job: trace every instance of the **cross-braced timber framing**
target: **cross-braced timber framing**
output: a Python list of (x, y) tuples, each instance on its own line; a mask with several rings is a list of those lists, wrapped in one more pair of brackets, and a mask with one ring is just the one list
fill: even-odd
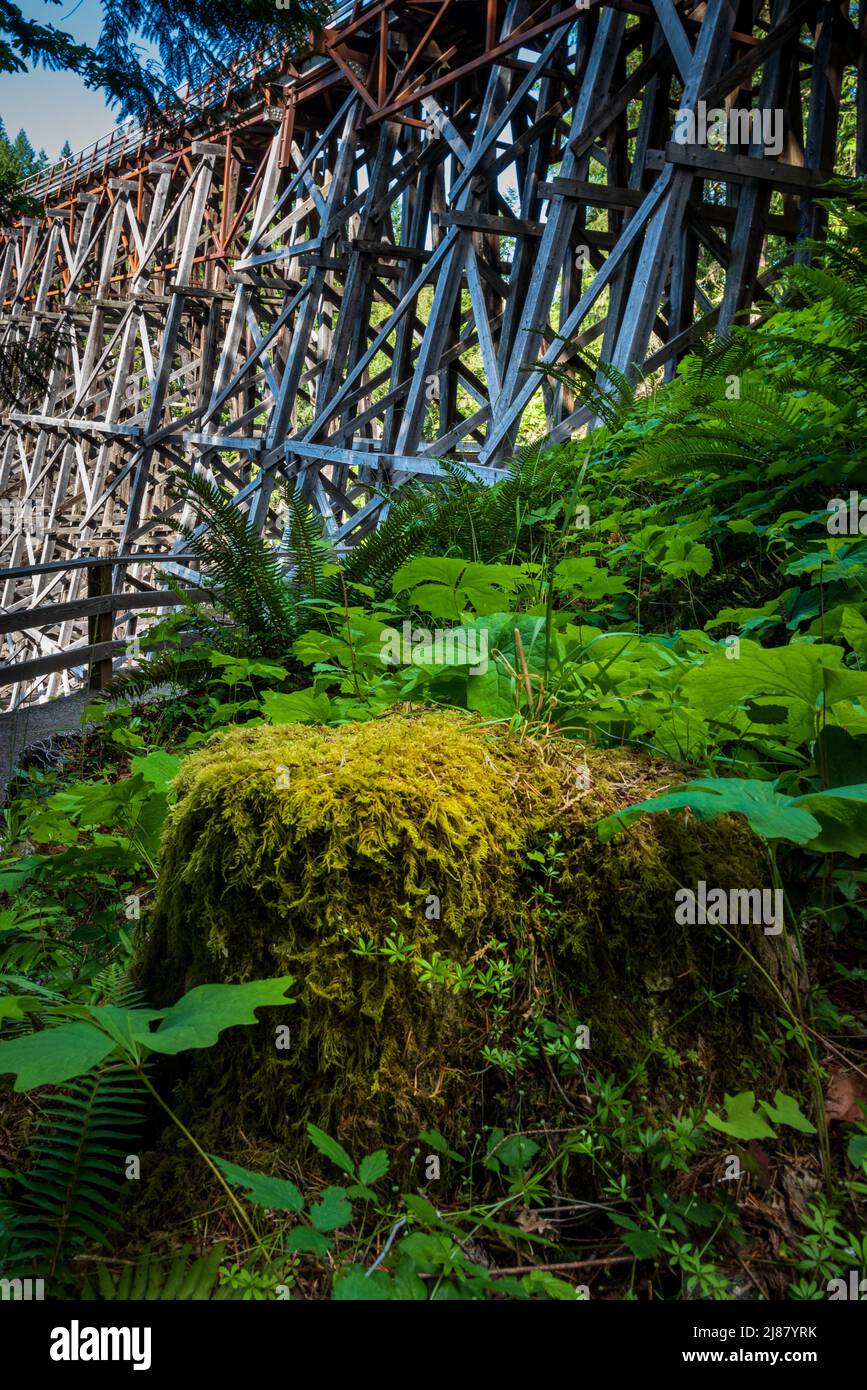
[[(436, 476), (444, 459), (460, 460), (487, 482), (496, 478), (528, 424), (562, 441), (587, 421), (568, 391), (538, 369), (574, 360), (576, 345), (627, 371), (673, 368), (698, 332), (727, 328), (762, 296), (769, 250), (823, 231), (820, 191), (833, 177), (842, 85), (857, 83), (856, 172), (867, 172), (867, 47), (844, 2), (629, 0), (376, 0), (342, 5), (306, 54), (262, 54), (201, 94), (174, 129), (123, 130), (88, 154), (31, 179), (30, 192), (45, 199), (45, 217), (22, 220), (0, 246), (0, 343), (63, 341), (40, 399), (11, 408), (0, 430), (0, 498), (15, 500), (0, 552), (4, 569), (96, 553), (152, 552), (178, 543), (169, 523), (181, 506), (166, 487), (172, 474), (196, 471), (227, 484), (265, 534), (279, 535), (278, 481), (291, 480), (321, 514), (336, 546), (349, 546), (377, 522), (396, 483)], [(729, 111), (778, 110), (785, 126), (778, 158), (749, 142), (720, 149), (674, 142), (675, 113), (700, 104)], [(12, 614), (78, 597), (83, 571), (52, 570), (2, 583), (0, 602)], [(6, 660), (63, 650), (80, 630), (69, 619), (6, 639)], [(55, 694), (69, 677), (54, 674), (31, 689)]]

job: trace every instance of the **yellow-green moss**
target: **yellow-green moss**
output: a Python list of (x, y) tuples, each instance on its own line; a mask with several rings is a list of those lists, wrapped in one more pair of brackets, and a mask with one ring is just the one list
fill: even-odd
[[(492, 940), (529, 949), (529, 967), (512, 1000), (516, 1027), (537, 1017), (564, 1018), (573, 1010), (592, 1030), (587, 1066), (632, 1075), (691, 1056), (694, 1090), (707, 1088), (720, 1061), (731, 1086), (731, 1061), (756, 1006), (739, 951), (716, 928), (674, 925), (674, 892), (702, 878), (722, 887), (761, 883), (761, 856), (746, 829), (729, 819), (702, 828), (674, 818), (651, 817), (605, 846), (595, 836), (596, 819), (674, 779), (670, 770), (632, 752), (588, 750), (566, 741), (510, 738), (458, 715), (424, 712), (331, 729), (297, 726), (230, 730), (187, 760), (165, 834), (157, 904), (139, 951), (138, 976), (151, 1002), (162, 1005), (202, 982), (293, 973), (297, 1003), (254, 1029), (239, 1030), (192, 1066), (178, 1100), (226, 1142), (226, 1126), (295, 1142), (310, 1119), (361, 1151), (410, 1142), (422, 1126), (447, 1132), (507, 1116), (520, 1084), (524, 1106), (550, 1107), (549, 1074), (542, 1061), (512, 1081), (482, 1063), (481, 1048), (491, 1037), (490, 999), (421, 983), (413, 966), (355, 953), (360, 936), (379, 945), (399, 932), (422, 951), (462, 962), (493, 959)], [(539, 870), (526, 851), (545, 847), (555, 831), (562, 859), (548, 904), (539, 896)], [(273, 1045), (278, 1022), (292, 1029), (288, 1052)], [(431, 894), (442, 901), (439, 921), (425, 908)], [(708, 1002), (709, 992), (726, 996), (718, 1008)]]

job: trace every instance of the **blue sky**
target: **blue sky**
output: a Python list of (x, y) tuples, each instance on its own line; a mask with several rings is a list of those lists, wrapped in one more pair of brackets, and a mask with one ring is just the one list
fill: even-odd
[[(37, 151), (43, 147), (50, 158), (55, 158), (66, 139), (76, 151), (108, 132), (116, 122), (116, 114), (107, 106), (102, 92), (88, 89), (74, 74), (37, 68), (24, 74), (0, 74), (0, 115), (11, 138), (23, 127)], [(18, 0), (26, 16), (70, 33), (79, 41), (94, 43), (99, 33), (101, 14), (100, 0), (62, 0), (61, 4), (46, 3), (42, 0)]]

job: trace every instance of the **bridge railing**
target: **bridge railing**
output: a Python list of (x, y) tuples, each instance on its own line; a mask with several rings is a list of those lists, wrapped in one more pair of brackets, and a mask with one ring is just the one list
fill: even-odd
[(3, 581), (86, 568), (89, 587), (86, 598), (0, 613), (0, 635), (49, 629), (63, 623), (88, 619), (88, 642), (40, 657), (0, 665), (0, 688), (30, 684), (46, 676), (77, 668), (86, 668), (88, 689), (103, 690), (111, 679), (114, 657), (129, 650), (129, 639), (114, 639), (113, 634), (118, 624), (137, 613), (202, 601), (209, 596), (209, 590), (190, 584), (179, 590), (141, 587), (133, 591), (114, 588), (113, 571), (134, 565), (162, 566), (193, 560), (200, 563), (197, 556), (168, 552), (105, 556), (92, 556), (7, 569), (0, 572)]
[(68, 187), (89, 182), (95, 177), (120, 166), (126, 157), (139, 156), (146, 150), (159, 148), (172, 122), (187, 123), (226, 103), (233, 91), (248, 86), (258, 74), (278, 62), (286, 48), (285, 40), (275, 40), (238, 60), (216, 80), (213, 76), (198, 87), (180, 97), (177, 112), (166, 111), (166, 121), (136, 125), (129, 119), (75, 155), (35, 172), (21, 183), (21, 191), (33, 197), (54, 198)]
[[(86, 184), (98, 175), (106, 176), (110, 170), (118, 168), (130, 157), (140, 158), (147, 149), (158, 149), (170, 126), (178, 121), (187, 124), (228, 103), (230, 96), (243, 92), (261, 72), (266, 71), (290, 51), (284, 37), (278, 37), (235, 61), (229, 68), (210, 77), (196, 88), (179, 96), (178, 111), (166, 111), (166, 121), (139, 125), (127, 120), (76, 154), (40, 169), (22, 181), (20, 190), (34, 198), (53, 199), (69, 188)], [(351, 23), (368, 9), (375, 7), (379, 0), (346, 0), (334, 8), (329, 25), (336, 28)]]

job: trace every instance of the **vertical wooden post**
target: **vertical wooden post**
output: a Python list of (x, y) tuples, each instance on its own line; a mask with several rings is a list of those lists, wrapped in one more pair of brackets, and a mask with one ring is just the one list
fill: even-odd
[[(88, 568), (88, 598), (100, 597), (111, 594), (112, 584), (112, 572), (110, 563), (106, 562)], [(88, 619), (89, 643), (93, 645), (111, 642), (114, 623), (114, 613), (109, 611), (91, 614)], [(105, 690), (112, 676), (112, 659), (110, 654), (98, 660), (91, 660), (88, 686), (90, 690)]]
[(279, 155), (278, 161), (280, 169), (289, 169), (292, 164), (292, 145), (294, 137), (296, 104), (294, 98), (289, 97), (286, 101), (281, 129)]
[(496, 45), (497, 37), (497, 0), (488, 0), (487, 6), (486, 27), (486, 45), (489, 50)]
[[(816, 170), (833, 168), (840, 107), (844, 54), (840, 34), (844, 17), (840, 4), (830, 3), (820, 9), (814, 32), (815, 55), (810, 93), (805, 152), (805, 167)], [(801, 200), (799, 239), (821, 240), (827, 224), (827, 211), (806, 195)], [(796, 260), (809, 263), (812, 253), (803, 250), (796, 252)]]
[(387, 10), (383, 9), (380, 18), (380, 24), (378, 66), (378, 83), (377, 92), (379, 105), (383, 106), (386, 101), (387, 91), (388, 29), (389, 18)]

